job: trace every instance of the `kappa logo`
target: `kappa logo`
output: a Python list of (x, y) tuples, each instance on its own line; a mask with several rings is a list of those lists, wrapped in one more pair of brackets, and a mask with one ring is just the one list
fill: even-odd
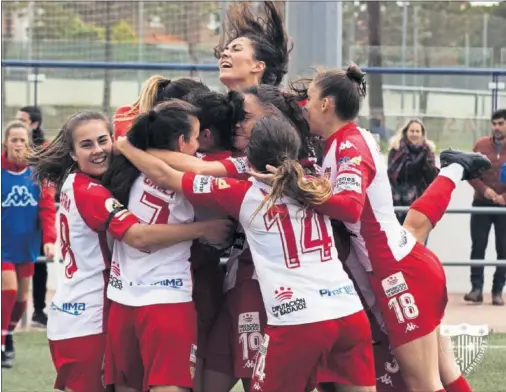
[(4, 202), (2, 203), (2, 207), (25, 207), (29, 205), (32, 206), (37, 206), (38, 202), (34, 198), (32, 194), (31, 194), (26, 186), (20, 186), (16, 185), (12, 187), (12, 188)]
[(249, 360), (245, 362), (243, 366), (243, 369), (254, 369), (255, 365), (255, 362), (253, 360)]
[(356, 150), (356, 146), (348, 140), (347, 140), (343, 142), (342, 142), (339, 147), (339, 152), (343, 151), (343, 150), (351, 148), (355, 148)]
[(488, 347), (488, 340), (489, 330), (488, 325), (472, 325), (465, 323), (457, 325), (441, 325), (441, 335), (451, 337), (452, 348), (461, 372), (467, 376), (482, 362), (485, 353)]
[(385, 385), (389, 385), (389, 386), (393, 387), (392, 379), (390, 375), (387, 373), (385, 373), (385, 374), (377, 378), (376, 379)]

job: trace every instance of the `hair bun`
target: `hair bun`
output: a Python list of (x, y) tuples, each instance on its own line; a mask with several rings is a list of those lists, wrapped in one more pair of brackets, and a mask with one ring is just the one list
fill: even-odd
[(346, 76), (353, 81), (359, 84), (361, 84), (364, 80), (366, 73), (362, 72), (360, 68), (357, 65), (353, 64), (347, 68), (346, 72)]

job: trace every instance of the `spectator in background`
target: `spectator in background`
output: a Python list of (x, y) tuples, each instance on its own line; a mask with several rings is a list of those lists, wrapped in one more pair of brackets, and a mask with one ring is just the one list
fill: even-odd
[[(404, 127), (391, 139), (391, 148), (388, 155), (388, 173), (391, 186), (395, 206), (410, 206), (426, 189), (438, 174), (438, 170), (435, 163), (435, 144), (431, 141), (427, 139), (426, 130), (421, 120), (413, 119), (408, 121)], [(407, 213), (397, 213), (397, 217), (400, 223), (403, 224)]]
[[(492, 129), (492, 135), (480, 138), (474, 146), (473, 151), (482, 153), (490, 159), (492, 166), (488, 171), (484, 172), (481, 178), (469, 181), (475, 190), (472, 207), (493, 207), (505, 209), (506, 205), (506, 184), (500, 182), (501, 169), (506, 163), (506, 108), (494, 112), (491, 119)], [(494, 224), (496, 245), (497, 259), (506, 260), (506, 215), (495, 214), (479, 215), (471, 214), (471, 237), (472, 241), (471, 260), (484, 259), (490, 231), (492, 224)], [(465, 295), (464, 300), (479, 303), (483, 302), (484, 266), (472, 266), (471, 271), (471, 280), (472, 288), (471, 292)], [(492, 304), (497, 305), (504, 305), (502, 293), (506, 280), (506, 266), (497, 266), (494, 274), (492, 288)]]
[[(30, 141), (30, 130), (26, 124), (20, 121), (14, 121), (7, 124), (3, 137), (3, 144), (1, 177), (2, 199), (2, 233), (1, 246), (2, 288), (1, 308), (2, 322), (2, 367), (12, 367), (12, 362), (14, 358), (14, 350), (12, 344), (12, 333), (25, 311), (29, 292), (30, 281), (34, 271), (34, 265), (42, 246), (45, 257), (54, 258), (54, 244), (56, 240), (55, 220), (56, 212), (53, 188), (41, 187), (33, 180), (31, 168), (27, 166), (27, 159)], [(6, 337), (10, 337), (11, 347), (7, 346)]]
[(39, 108), (32, 106), (27, 106), (20, 108), (15, 118), (22, 121), (30, 127), (31, 131), (31, 135), (33, 146), (38, 147), (42, 145), (46, 142), (45, 135), (42, 128), (42, 114)]
[[(47, 325), (47, 316), (44, 310), (46, 306), (45, 300), (47, 292), (48, 269), (46, 263), (36, 263), (32, 283), (32, 291), (34, 310), (32, 317), (32, 325), (45, 328)], [(46, 140), (44, 132), (42, 128), (42, 114), (39, 108), (32, 106), (26, 106), (19, 109), (19, 110), (16, 116), (17, 119), (23, 121), (31, 130), (32, 145), (36, 148), (46, 144)], [(7, 346), (11, 346), (10, 337), (7, 342)], [(43, 255), (43, 250), (41, 249), (41, 255)]]

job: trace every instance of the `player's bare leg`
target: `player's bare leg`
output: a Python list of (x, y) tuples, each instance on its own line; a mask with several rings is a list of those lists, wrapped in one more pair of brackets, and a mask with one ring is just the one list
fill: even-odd
[[(203, 392), (230, 392), (237, 382), (237, 378), (218, 372), (209, 369), (205, 369), (204, 373)], [(247, 389), (244, 390), (248, 391)]]
[(439, 337), (439, 363), (440, 375), (443, 385), (447, 385), (454, 381), (462, 375), (454, 356), (454, 353), (451, 345), (451, 341), (450, 337), (441, 335)]
[[(466, 179), (471, 179), (476, 177), (487, 166), (487, 162), (483, 160), (483, 156), (477, 155), (472, 153), (468, 154), (463, 154), (453, 151), (449, 153), (442, 152), (442, 165), (449, 164), (441, 169), (440, 176), (444, 176), (439, 183), (433, 182), (435, 187), (439, 187), (437, 194), (431, 195), (429, 194), (431, 198), (439, 199), (434, 203), (439, 203), (440, 207), (430, 211), (435, 211), (435, 215), (432, 215), (432, 221), (427, 217), (431, 214), (425, 215), (416, 209), (426, 210), (428, 206), (423, 200), (418, 206), (414, 203), (414, 207), (409, 210), (408, 215), (403, 226), (414, 235), (417, 241), (423, 244), (425, 243), (431, 230), (443, 215), (442, 208), (445, 210), (449, 202), (451, 194), (459, 178)], [(451, 346), (450, 337), (444, 336), (438, 332), (438, 348), (439, 370), (441, 382), (449, 392), (453, 392), (453, 390), (460, 392), (470, 392), (471, 388), (463, 376), (456, 362), (455, 356)], [(465, 165), (460, 165), (460, 161), (467, 159), (469, 162)], [(421, 198), (427, 196), (425, 192)], [(474, 158), (474, 167), (471, 163)], [(462, 167), (462, 172), (458, 166)]]
[(419, 242), (424, 243), (428, 235), (433, 228), (442, 217), (447, 209), (451, 199), (451, 195), (457, 183), (463, 180), (468, 180), (476, 178), (485, 170), (489, 169), (491, 165), (490, 161), (484, 155), (477, 153), (464, 152), (453, 150), (445, 150), (440, 154), (441, 162), (441, 171), (437, 177), (426, 190), (410, 207), (403, 226), (411, 232)]
[(401, 369), (403, 378), (409, 390), (405, 392), (423, 391), (432, 392), (442, 391), (443, 387), (440, 378), (438, 362), (439, 346), (438, 329), (429, 334), (410, 342), (397, 347), (393, 351)]
[(469, 384), (462, 374), (456, 360), (452, 346), (450, 337), (439, 334), (439, 370), (441, 381), (447, 392), (473, 392)]

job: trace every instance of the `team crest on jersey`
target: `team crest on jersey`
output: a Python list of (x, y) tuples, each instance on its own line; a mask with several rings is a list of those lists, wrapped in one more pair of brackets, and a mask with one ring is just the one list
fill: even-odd
[(243, 333), (260, 332), (261, 329), (260, 324), (259, 312), (251, 312), (247, 313), (240, 313), (238, 320), (238, 332), (239, 334)]
[(468, 375), (482, 362), (485, 353), (488, 347), (488, 341), (489, 329), (487, 325), (472, 325), (465, 323), (457, 325), (441, 325), (441, 335), (451, 337), (452, 348), (457, 361), (458, 366), (463, 374)]
[(37, 206), (38, 203), (30, 192), (26, 186), (22, 186), (14, 185), (11, 190), (2, 204), (2, 207), (16, 207)]
[(275, 317), (279, 317), (306, 309), (307, 307), (305, 298), (299, 298), (295, 296), (293, 290), (288, 287), (280, 287), (279, 289), (274, 291), (274, 296), (276, 300), (279, 304), (272, 307), (272, 312)]
[(344, 157), (339, 160), (339, 164), (357, 165), (355, 166), (357, 166), (361, 164), (362, 160), (362, 157), (360, 156), (356, 156), (351, 158), (349, 157)]
[(124, 207), (117, 199), (113, 198), (108, 198), (105, 202), (105, 209), (110, 213), (117, 211), (114, 215), (115, 219), (123, 220), (128, 214), (129, 216), (129, 211), (126, 209)]
[(217, 189), (222, 190), (230, 188), (230, 186), (226, 181), (225, 179), (221, 178), (217, 178), (214, 183), (217, 188)]
[(402, 272), (398, 272), (393, 274), (382, 280), (381, 284), (386, 295), (389, 298), (397, 295), (408, 290), (408, 286), (406, 282)]

